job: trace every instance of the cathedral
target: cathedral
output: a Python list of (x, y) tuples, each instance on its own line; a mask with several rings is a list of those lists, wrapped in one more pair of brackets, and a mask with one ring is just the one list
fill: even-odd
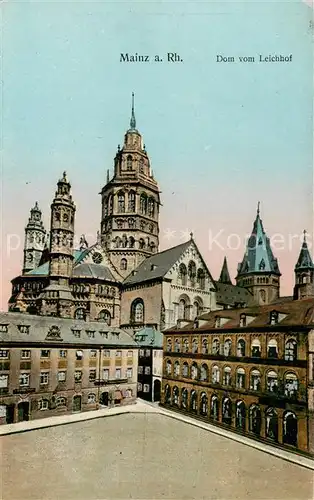
[[(124, 136), (123, 147), (119, 146), (114, 159), (114, 170), (111, 179), (107, 170), (107, 181), (101, 192), (101, 220), (96, 242), (89, 247), (83, 234), (78, 248), (73, 248), (76, 207), (72, 196), (70, 183), (65, 172), (60, 179), (51, 205), (50, 230), (44, 228), (41, 211), (37, 203), (31, 210), (25, 233), (23, 268), (21, 274), (12, 280), (12, 294), (9, 301), (9, 311), (89, 321), (99, 321), (111, 326), (118, 326), (133, 334), (144, 327), (151, 327), (161, 330), (172, 327), (182, 320), (192, 320), (201, 314), (215, 310), (268, 304), (280, 299), (280, 270), (264, 229), (258, 208), (251, 235), (242, 261), (238, 266), (236, 284), (232, 283), (225, 257), (219, 279), (215, 281), (191, 234), (191, 238), (186, 242), (161, 252), (159, 250), (159, 228), (160, 190), (151, 168), (150, 160), (141, 135), (137, 128), (133, 94), (130, 125)], [(305, 238), (295, 270), (296, 280), (294, 295), (296, 299), (313, 295), (314, 267)]]

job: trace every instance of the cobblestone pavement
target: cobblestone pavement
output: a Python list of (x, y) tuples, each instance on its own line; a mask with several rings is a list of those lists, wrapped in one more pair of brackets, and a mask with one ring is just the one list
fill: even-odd
[(235, 499), (308, 500), (313, 498), (313, 471), (221, 436), (156, 413), (119, 415), (15, 434), (1, 437), (2, 500), (52, 500), (132, 499)]

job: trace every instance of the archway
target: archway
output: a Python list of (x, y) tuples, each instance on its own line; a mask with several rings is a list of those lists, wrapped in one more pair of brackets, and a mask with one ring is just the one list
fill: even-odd
[(297, 423), (297, 419), (296, 415), (292, 412), (291, 411), (287, 411), (284, 415), (283, 420), (283, 442), (287, 444), (290, 444), (294, 446), (297, 446), (297, 436), (298, 432)]
[(161, 388), (161, 384), (160, 380), (156, 379), (154, 382), (153, 389), (154, 393), (153, 400), (155, 402), (160, 401)]
[(25, 401), (18, 403), (18, 421), (28, 421), (29, 419), (29, 411), (30, 407), (29, 402), (23, 402)]
[(99, 403), (104, 406), (108, 406), (109, 399), (108, 392), (103, 392), (100, 397), (99, 399)]

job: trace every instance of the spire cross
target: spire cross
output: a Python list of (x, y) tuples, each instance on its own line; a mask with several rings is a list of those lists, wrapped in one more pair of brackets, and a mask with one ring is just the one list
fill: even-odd
[(132, 109), (131, 114), (130, 125), (131, 129), (135, 129), (136, 127), (136, 122), (134, 108), (134, 92), (132, 92)]
[(190, 235), (190, 239), (193, 239), (193, 233), (191, 230)]
[(257, 215), (261, 214), (260, 213), (260, 201), (258, 201), (257, 208)]
[(305, 242), (306, 238), (307, 232), (305, 228), (303, 231), (304, 239)]

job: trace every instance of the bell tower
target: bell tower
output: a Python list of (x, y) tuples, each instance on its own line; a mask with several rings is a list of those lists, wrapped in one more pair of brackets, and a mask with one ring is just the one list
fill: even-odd
[(25, 228), (24, 258), (23, 263), (23, 275), (27, 272), (37, 268), (39, 265), (44, 247), (45, 243), (46, 231), (45, 231), (42, 219), (42, 213), (38, 206), (37, 200), (35, 206), (31, 209), (30, 213), (30, 217), (27, 224)]
[(128, 275), (145, 259), (158, 251), (159, 243), (159, 213), (160, 201), (158, 185), (152, 174), (149, 158), (141, 135), (137, 129), (134, 107), (134, 94), (132, 94), (132, 101), (130, 126), (125, 134), (122, 148), (118, 147), (114, 160), (114, 173), (111, 180), (107, 171), (107, 182), (101, 192), (102, 203), (101, 226), (101, 243), (107, 250), (112, 262), (124, 278)]
[(69, 283), (72, 274), (73, 260), (73, 249), (74, 227), (75, 212), (76, 208), (71, 195), (71, 186), (64, 171), (62, 178), (58, 182), (54, 200), (51, 205), (51, 223), (50, 238), (49, 261), (49, 285), (44, 290), (41, 296), (41, 314), (58, 316), (63, 317), (71, 317), (71, 308), (73, 299)]
[(304, 236), (302, 245), (298, 260), (295, 266), (295, 278), (294, 295), (294, 299), (300, 299), (314, 296), (314, 265), (308, 247), (306, 239), (306, 232), (304, 229)]

